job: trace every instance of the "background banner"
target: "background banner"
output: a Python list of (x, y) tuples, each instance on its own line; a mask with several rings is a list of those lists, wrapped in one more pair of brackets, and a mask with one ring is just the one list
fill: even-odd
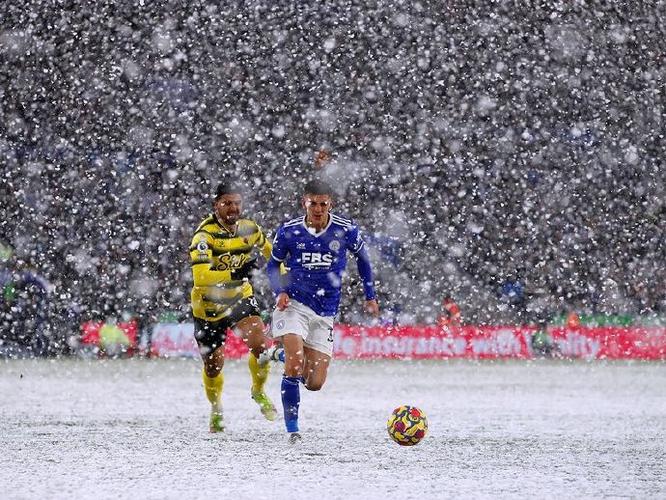
[[(338, 359), (439, 359), (458, 358), (481, 359), (530, 359), (540, 357), (593, 359), (636, 359), (655, 360), (666, 359), (666, 327), (553, 327), (545, 331), (530, 326), (470, 326), (443, 328), (436, 326), (367, 327), (361, 326), (337, 325), (334, 330), (334, 357)], [(153, 327), (149, 353), (154, 356), (199, 356), (191, 323), (159, 323)], [(229, 331), (227, 338), (226, 357), (231, 359), (243, 356), (249, 351), (242, 340)]]
[(428, 359), (463, 358), (477, 359), (553, 357), (595, 359), (666, 359), (666, 327), (556, 327), (543, 331), (534, 327), (496, 326), (471, 326), (444, 328), (428, 326), (366, 327), (339, 325), (334, 330), (334, 356), (340, 359), (395, 358)]
[[(159, 323), (153, 326), (149, 352), (151, 356), (172, 357), (178, 356), (191, 357), (198, 357), (200, 356), (197, 344), (194, 338), (194, 327), (193, 323)], [(232, 359), (241, 357), (249, 351), (243, 341), (230, 331), (228, 330), (225, 351), (225, 357)]]

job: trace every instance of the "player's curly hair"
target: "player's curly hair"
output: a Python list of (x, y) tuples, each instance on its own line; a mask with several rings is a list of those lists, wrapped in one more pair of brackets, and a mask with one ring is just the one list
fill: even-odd
[(328, 195), (332, 197), (334, 196), (334, 192), (331, 186), (327, 183), (323, 181), (315, 179), (310, 181), (305, 185), (303, 193), (305, 195)]

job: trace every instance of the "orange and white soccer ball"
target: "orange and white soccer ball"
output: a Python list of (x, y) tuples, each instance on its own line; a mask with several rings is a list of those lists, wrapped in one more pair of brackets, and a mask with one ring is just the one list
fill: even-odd
[(413, 406), (404, 405), (393, 410), (387, 422), (387, 430), (390, 437), (398, 444), (404, 446), (412, 446), (418, 444), (425, 436), (428, 430), (428, 425), (427, 418), (424, 412), (418, 408)]

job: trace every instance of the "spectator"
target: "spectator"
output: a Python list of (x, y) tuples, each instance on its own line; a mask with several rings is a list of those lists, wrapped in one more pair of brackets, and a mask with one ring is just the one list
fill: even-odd
[(21, 261), (15, 259), (12, 249), (5, 245), (0, 245), (0, 288), (2, 292), (0, 307), (0, 351), (7, 355), (27, 355), (42, 356), (48, 354), (49, 344), (48, 305), (47, 295), (48, 291), (48, 285), (44, 279), (33, 272), (23, 268)]
[(459, 307), (452, 297), (447, 295), (442, 302), (442, 312), (437, 321), (438, 326), (443, 328), (454, 327), (458, 327), (462, 325), (461, 316), (461, 312)]
[[(329, 177), (349, 207), (365, 230), (409, 245), (391, 258), (390, 266), (376, 265), (378, 279), (403, 306), (402, 317), (423, 323), (437, 314), (433, 297), (454, 293), (469, 322), (523, 321), (523, 309), (501, 306), (496, 278), (527, 261), (524, 283), (543, 282), (544, 302), (563, 307), (575, 302), (603, 313), (664, 314), (663, 264), (666, 254), (663, 229), (666, 176), (661, 165), (664, 147), (660, 93), (664, 77), (659, 18), (628, 5), (610, 9), (602, 2), (568, 5), (555, 17), (549, 5), (514, 9), (504, 4), (473, 3), (467, 8), (375, 4), (352, 10), (312, 4), (289, 12), (252, 5), (202, 11), (196, 4), (168, 12), (155, 2), (131, 11), (113, 11), (101, 25), (79, 8), (63, 13), (41, 1), (3, 10), (0, 143), (4, 175), (0, 183), (0, 231), (59, 291), (51, 299), (57, 312), (77, 302), (82, 319), (106, 317), (128, 308), (140, 315), (156, 317), (160, 308), (184, 312), (190, 277), (183, 253), (193, 221), (185, 207), (201, 205), (208, 172), (216, 165), (256, 183), (256, 215), (268, 231), (294, 208), (291, 201), (299, 179), (314, 171)], [(338, 26), (328, 39), (303, 30), (314, 17)], [(341, 312), (346, 315), (356, 294), (345, 294)], [(322, 145), (314, 162), (327, 167), (313, 170), (313, 145)], [(383, 250), (371, 256), (384, 262)]]

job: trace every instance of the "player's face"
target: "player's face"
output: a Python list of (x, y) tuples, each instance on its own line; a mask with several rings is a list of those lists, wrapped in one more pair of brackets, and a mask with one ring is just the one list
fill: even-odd
[(303, 198), (303, 206), (306, 211), (306, 217), (308, 224), (316, 228), (323, 228), (328, 221), (328, 214), (333, 205), (331, 195), (314, 195), (306, 194)]
[(218, 220), (227, 225), (234, 225), (240, 217), (242, 209), (242, 198), (240, 194), (224, 194), (214, 204), (214, 209)]

